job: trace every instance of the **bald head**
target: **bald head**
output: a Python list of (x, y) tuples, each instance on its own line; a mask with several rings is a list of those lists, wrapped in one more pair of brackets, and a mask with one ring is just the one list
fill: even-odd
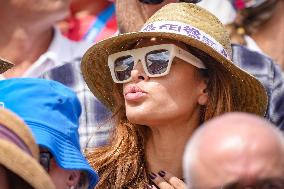
[(187, 145), (184, 157), (184, 171), (187, 181), (196, 188), (208, 188), (219, 187), (232, 182), (241, 182), (245, 184), (250, 184), (260, 180), (271, 178), (284, 178), (284, 141), (282, 133), (278, 129), (262, 118), (253, 115), (242, 113), (229, 113), (211, 120), (205, 123), (193, 136)]

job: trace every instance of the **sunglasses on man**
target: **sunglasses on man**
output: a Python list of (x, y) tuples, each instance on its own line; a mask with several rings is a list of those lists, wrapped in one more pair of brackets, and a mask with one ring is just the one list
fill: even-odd
[[(138, 0), (142, 3), (149, 4), (159, 4), (165, 1), (163, 0)], [(201, 1), (202, 0), (177, 0), (177, 2), (182, 2), (193, 3), (197, 3)]]
[(48, 151), (41, 151), (40, 154), (40, 163), (44, 169), (48, 172), (50, 171), (50, 162), (53, 157), (53, 155)]
[(159, 77), (167, 75), (169, 73), (174, 57), (179, 58), (192, 65), (200, 69), (207, 69), (203, 63), (200, 59), (188, 52), (177, 46), (173, 44), (162, 44), (160, 45), (156, 45), (150, 46), (134, 49), (123, 51), (109, 55), (108, 60), (108, 64), (114, 83), (126, 83), (131, 81), (131, 71), (135, 68), (136, 64), (140, 61), (143, 67), (145, 74), (149, 77)]

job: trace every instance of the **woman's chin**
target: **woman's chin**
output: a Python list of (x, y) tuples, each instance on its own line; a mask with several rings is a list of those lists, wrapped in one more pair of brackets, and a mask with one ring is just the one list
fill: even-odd
[(147, 111), (147, 109), (141, 108), (135, 108), (131, 107), (133, 108), (127, 108), (126, 111), (126, 115), (128, 119), (131, 123), (143, 125), (146, 124), (147, 120), (151, 117), (151, 111)]

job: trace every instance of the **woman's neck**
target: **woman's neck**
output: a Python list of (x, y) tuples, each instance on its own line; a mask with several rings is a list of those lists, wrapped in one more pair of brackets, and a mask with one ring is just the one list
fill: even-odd
[(146, 144), (146, 157), (149, 171), (156, 173), (162, 170), (170, 172), (179, 178), (183, 178), (182, 173), (182, 161), (184, 149), (187, 141), (190, 137), (195, 129), (198, 125), (198, 119), (194, 120), (190, 120), (185, 122), (176, 121), (169, 124), (162, 124), (159, 126), (151, 127), (151, 133), (148, 140)]

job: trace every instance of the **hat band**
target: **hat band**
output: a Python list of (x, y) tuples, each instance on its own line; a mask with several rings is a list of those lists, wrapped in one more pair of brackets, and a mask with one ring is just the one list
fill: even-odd
[(9, 129), (4, 126), (0, 124), (0, 137), (1, 139), (5, 138), (4, 139), (9, 141), (13, 143), (23, 150), (24, 151), (30, 155), (32, 155), (31, 151), (30, 150), (24, 142), (14, 133)]
[(212, 37), (201, 30), (192, 26), (191, 25), (180, 22), (174, 21), (158, 21), (150, 23), (149, 23), (143, 26), (143, 27), (140, 32), (162, 32), (179, 34), (188, 37), (193, 38), (199, 41), (212, 48), (227, 59), (230, 60), (229, 54), (227, 52), (221, 44)]

